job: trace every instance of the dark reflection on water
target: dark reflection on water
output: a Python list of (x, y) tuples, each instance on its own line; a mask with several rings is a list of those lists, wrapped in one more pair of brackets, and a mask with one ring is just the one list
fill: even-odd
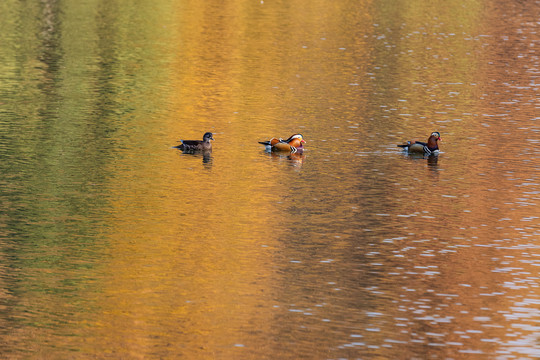
[[(135, 5), (90, 0), (74, 4), (49, 0), (34, 4), (9, 1), (1, 4), (0, 83), (0, 354), (7, 358), (310, 358), (533, 358), (539, 355), (538, 235), (539, 151), (536, 101), (538, 64), (535, 3), (411, 2), (404, 4), (348, 2), (172, 2), (167, 0)], [(307, 141), (304, 154), (263, 153), (257, 140), (277, 134), (301, 132)], [(444, 137), (439, 156), (410, 156), (395, 147), (405, 138), (425, 138), (436, 128)], [(179, 135), (197, 138), (203, 129), (219, 133), (211, 153), (186, 154), (171, 148)]]
[(206, 165), (211, 165), (212, 163), (212, 151), (188, 151), (176, 150), (183, 156), (190, 156), (198, 158), (202, 158), (202, 163)]
[(283, 162), (290, 165), (295, 168), (300, 169), (306, 160), (307, 156), (305, 153), (300, 154), (298, 153), (290, 153), (270, 152), (266, 152), (265, 150), (264, 154), (269, 157), (274, 161), (279, 163)]

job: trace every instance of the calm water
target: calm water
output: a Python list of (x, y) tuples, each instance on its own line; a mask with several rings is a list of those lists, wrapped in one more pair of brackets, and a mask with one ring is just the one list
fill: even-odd
[[(540, 357), (540, 177), (540, 67), (539, 2), (467, 1), (273, 1), (90, 1), (48, 0), (29, 2), (9, 0), (0, 3), (0, 357), (7, 359), (373, 359), (519, 359)], [(402, 154), (395, 145), (411, 138), (424, 140), (434, 130), (443, 134), (442, 153), (436, 158), (415, 158)], [(292, 157), (268, 155), (257, 142), (298, 132), (307, 140), (305, 155)], [(216, 134), (212, 156), (182, 154), (172, 147), (180, 139), (199, 139), (206, 130)]]

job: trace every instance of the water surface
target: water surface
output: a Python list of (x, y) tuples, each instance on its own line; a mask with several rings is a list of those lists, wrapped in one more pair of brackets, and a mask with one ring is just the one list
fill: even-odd
[[(10, 1), (0, 4), (0, 202), (0, 354), (7, 359), (46, 358), (348, 359), (365, 358), (534, 358), (539, 356), (539, 156), (538, 95), (539, 67), (538, 2), (437, 2), (268, 1), (196, 2), (160, 0), (150, 3), (89, 0), (82, 2), (48, 0), (33, 4)], [(276, 136), (286, 137), (300, 131), (308, 142), (303, 156), (268, 155), (257, 142)], [(432, 131), (442, 132), (441, 155), (420, 159), (403, 154), (395, 145), (409, 139), (425, 140)], [(172, 148), (180, 138), (197, 139), (210, 130), (216, 139), (211, 156), (184, 154)]]

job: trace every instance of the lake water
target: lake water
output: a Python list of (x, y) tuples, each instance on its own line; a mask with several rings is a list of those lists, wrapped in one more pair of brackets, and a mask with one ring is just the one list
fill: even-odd
[[(517, 359), (540, 358), (540, 101), (540, 5), (538, 1), (334, 1), (310, 0), (155, 1), (47, 0), (36, 2), (8, 0), (0, 4), (0, 356), (5, 359)], [(294, 156), (268, 154), (257, 142), (300, 132), (307, 141), (305, 153)], [(436, 157), (410, 157), (395, 146), (409, 139), (425, 140), (433, 130), (442, 132), (441, 153)], [(173, 147), (179, 139), (200, 139), (206, 130), (215, 133), (212, 155), (184, 154)]]

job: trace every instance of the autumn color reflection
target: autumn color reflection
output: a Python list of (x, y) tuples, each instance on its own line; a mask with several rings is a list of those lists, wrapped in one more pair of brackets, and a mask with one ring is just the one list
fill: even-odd
[[(195, 359), (404, 358), (525, 357), (537, 355), (537, 234), (538, 171), (536, 18), (532, 3), (471, 2), (273, 1), (158, 1), (135, 4), (97, 0), (70, 2), (47, 0), (36, 3), (9, 0), (0, 5), (2, 70), (1, 170), (0, 259), (0, 352), (8, 358), (182, 358)], [(439, 156), (404, 156), (395, 145), (405, 137), (421, 138), (435, 129), (445, 135)], [(266, 153), (258, 142), (272, 135), (300, 133), (308, 140), (303, 153)], [(172, 147), (180, 136), (197, 140), (206, 130), (216, 134), (212, 152), (184, 153)]]

